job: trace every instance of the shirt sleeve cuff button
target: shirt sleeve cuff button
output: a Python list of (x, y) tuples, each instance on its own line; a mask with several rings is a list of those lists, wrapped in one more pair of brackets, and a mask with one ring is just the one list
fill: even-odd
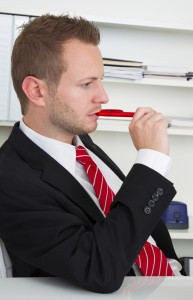
[(157, 201), (159, 200), (159, 195), (156, 193), (155, 192), (152, 196), (152, 200)]
[(162, 196), (163, 194), (163, 188), (158, 187), (156, 191), (156, 193), (159, 195), (157, 196)]
[(151, 214), (151, 208), (148, 206), (147, 205), (144, 209), (144, 213), (148, 215)]
[(155, 201), (150, 199), (148, 202), (149, 207), (153, 208), (154, 206), (155, 208)]

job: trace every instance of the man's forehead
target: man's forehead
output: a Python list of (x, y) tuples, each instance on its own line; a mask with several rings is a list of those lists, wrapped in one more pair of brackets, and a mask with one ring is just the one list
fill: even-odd
[(98, 47), (94, 45), (86, 43), (77, 40), (73, 40), (68, 42), (65, 46), (63, 54), (66, 72), (77, 72), (77, 75), (81, 73), (81, 80), (85, 79), (94, 78), (98, 79), (98, 78), (103, 76), (104, 70), (104, 68), (102, 58), (100, 51)]

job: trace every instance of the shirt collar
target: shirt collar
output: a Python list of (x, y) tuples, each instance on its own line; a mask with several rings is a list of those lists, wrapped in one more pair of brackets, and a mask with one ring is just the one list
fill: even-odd
[(46, 137), (39, 134), (30, 128), (21, 120), (20, 123), (19, 127), (22, 132), (31, 140), (38, 146), (48, 154), (60, 164), (70, 173), (74, 176), (75, 171), (76, 155), (76, 147), (80, 145), (83, 146), (83, 144), (78, 136), (73, 137), (73, 143), (72, 145), (67, 143), (62, 142), (57, 140)]

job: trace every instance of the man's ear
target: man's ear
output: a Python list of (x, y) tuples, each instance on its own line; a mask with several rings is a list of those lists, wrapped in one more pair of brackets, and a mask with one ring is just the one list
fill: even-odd
[(22, 88), (28, 99), (36, 105), (40, 107), (44, 107), (45, 105), (45, 104), (42, 92), (43, 90), (43, 84), (42, 80), (40, 80), (35, 77), (31, 76), (26, 76), (24, 80), (22, 86)]

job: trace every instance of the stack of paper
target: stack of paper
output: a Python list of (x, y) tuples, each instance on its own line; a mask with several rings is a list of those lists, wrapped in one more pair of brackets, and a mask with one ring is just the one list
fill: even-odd
[(133, 80), (139, 80), (143, 78), (143, 72), (142, 63), (137, 61), (132, 61), (113, 59), (103, 58), (104, 70), (104, 76), (107, 77), (112, 77), (128, 79)]
[(123, 67), (125, 68), (117, 67), (113, 67), (105, 66), (104, 69), (104, 76), (107, 77), (111, 77), (122, 78), (134, 80), (139, 80), (143, 78), (143, 70), (141, 69), (135, 68), (131, 68)]

